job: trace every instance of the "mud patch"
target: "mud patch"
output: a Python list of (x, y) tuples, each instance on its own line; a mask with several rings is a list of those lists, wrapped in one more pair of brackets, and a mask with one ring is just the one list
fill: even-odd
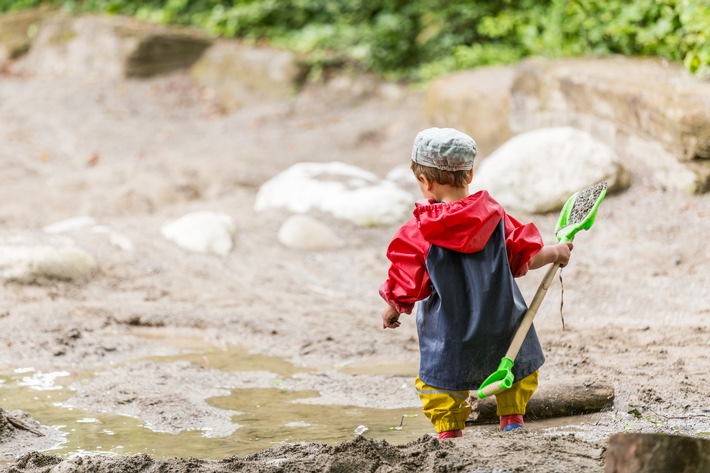
[[(111, 458), (95, 456), (63, 460), (57, 457), (34, 453), (23, 456), (7, 473), (44, 473), (51, 470), (84, 473), (106, 471), (121, 473), (152, 471), (215, 473), (238, 471), (247, 473), (268, 471), (296, 473), (310, 473), (317, 471), (356, 473), (367, 471), (417, 472), (426, 471), (464, 471), (481, 472), (503, 471), (518, 472), (533, 471), (602, 471), (603, 446), (595, 444), (587, 444), (570, 436), (560, 436), (543, 443), (537, 435), (523, 432), (514, 436), (475, 431), (467, 433), (462, 439), (441, 441), (431, 436), (424, 436), (405, 445), (395, 446), (383, 440), (377, 441), (360, 436), (336, 446), (313, 443), (300, 443), (277, 446), (244, 457), (232, 457), (218, 461), (191, 459), (175, 459), (156, 461), (145, 455), (119, 458)], [(528, 451), (535, 458), (513, 466), (505, 459), (508, 454), (517, 454)], [(486, 436), (486, 447), (476, 446)]]

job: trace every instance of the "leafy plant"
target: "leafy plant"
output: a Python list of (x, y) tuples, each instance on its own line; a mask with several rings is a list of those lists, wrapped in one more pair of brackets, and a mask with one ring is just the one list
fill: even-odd
[(509, 63), (531, 55), (551, 57), (616, 54), (636, 56), (655, 56), (681, 62), (693, 73), (710, 74), (710, 4), (705, 0), (471, 0), (456, 2), (440, 0), (239, 0), (226, 1), (206, 0), (22, 0), (16, 1), (0, 0), (0, 12), (18, 10), (43, 5), (53, 5), (72, 12), (100, 12), (129, 15), (141, 20), (201, 28), (213, 35), (253, 42), (266, 42), (303, 52), (313, 65), (326, 67), (346, 65), (403, 78), (430, 78), (457, 70), (483, 65)]

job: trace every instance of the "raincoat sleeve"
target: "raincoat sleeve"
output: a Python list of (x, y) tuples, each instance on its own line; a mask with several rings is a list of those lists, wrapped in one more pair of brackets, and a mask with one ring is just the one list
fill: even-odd
[(379, 293), (383, 299), (400, 313), (410, 314), (413, 309), (415, 302), (424, 299), (430, 295), (431, 291), (430, 281), (426, 266), (426, 258), (430, 244), (424, 240), (417, 227), (416, 220), (412, 220), (406, 224), (399, 230), (390, 244), (387, 251), (387, 256), (391, 263), (388, 273), (388, 279), (380, 286)]
[(544, 244), (541, 236), (537, 228), (533, 223), (523, 224), (513, 217), (506, 214), (504, 218), (507, 255), (512, 273), (516, 277), (524, 276), (528, 271), (531, 264), (533, 256), (541, 250)]

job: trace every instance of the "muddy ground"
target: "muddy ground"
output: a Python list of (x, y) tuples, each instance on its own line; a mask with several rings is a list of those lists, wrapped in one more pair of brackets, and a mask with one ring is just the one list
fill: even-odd
[[(124, 82), (3, 75), (0, 79), (0, 230), (3, 235), (37, 235), (46, 226), (71, 217), (91, 216), (97, 223), (65, 233), (97, 258), (100, 269), (87, 282), (5, 283), (0, 288), (0, 408), (39, 433), (5, 422), (0, 437), (0, 470), (16, 472), (65, 471), (350, 471), (603, 471), (607, 438), (616, 432), (661, 432), (706, 437), (710, 431), (710, 248), (710, 195), (697, 196), (666, 189), (641, 169), (630, 169), (634, 179), (628, 191), (607, 197), (592, 231), (577, 236), (572, 262), (564, 271), (564, 331), (560, 314), (560, 283), (553, 284), (535, 321), (547, 357), (540, 384), (580, 379), (612, 383), (616, 394), (613, 410), (550, 422), (528, 422), (527, 430), (504, 434), (487, 425), (468, 427), (462, 440), (437, 441), (420, 415), (408, 437), (397, 430), (371, 428), (357, 437), (358, 416), (338, 434), (326, 432), (337, 409), (378, 408), (384, 416), (418, 411), (418, 401), (411, 385), (418, 358), (414, 318), (403, 317), (401, 329), (382, 331), (378, 287), (386, 273), (385, 248), (397, 227), (362, 228), (318, 214), (347, 244), (346, 249), (323, 252), (296, 251), (279, 245), (277, 232), (288, 213), (253, 211), (258, 186), (296, 161), (343, 161), (384, 176), (394, 167), (407, 162), (413, 136), (427, 124), (421, 114), (421, 92), (389, 88), (386, 94), (360, 98), (322, 87), (309, 88), (288, 102), (265, 104), (227, 114), (184, 75)], [(300, 393), (298, 406), (311, 405), (297, 425), (324, 424), (323, 441), (274, 435), (266, 447), (247, 435), (238, 449), (222, 441), (250, 426), (227, 402), (219, 407), (207, 399), (251, 396), (244, 388)], [(165, 222), (196, 210), (222, 211), (236, 219), (235, 249), (226, 257), (190, 253), (161, 238), (160, 229)], [(103, 415), (135, 420), (136, 428), (156, 433), (170, 449), (151, 445), (99, 450), (73, 436), (72, 418), (100, 424)], [(523, 221), (533, 221), (551, 243), (555, 215), (515, 215)], [(535, 270), (518, 282), (529, 301), (543, 274)], [(203, 442), (206, 453), (192, 453), (190, 442)], [(271, 422), (274, 431), (284, 430), (277, 413)], [(123, 249), (112, 242), (106, 227), (123, 242)], [(55, 406), (45, 418), (39, 404)]]

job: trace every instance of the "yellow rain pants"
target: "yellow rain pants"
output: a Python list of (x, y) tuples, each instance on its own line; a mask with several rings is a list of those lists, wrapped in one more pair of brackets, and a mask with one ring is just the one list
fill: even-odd
[[(466, 421), (471, 413), (472, 407), (468, 402), (469, 390), (459, 391), (442, 389), (427, 385), (418, 376), (414, 382), (422, 404), (423, 411), (432, 423), (437, 433), (452, 430), (460, 430), (464, 429)], [(496, 395), (497, 409), (497, 415), (525, 414), (527, 403), (538, 386), (538, 371), (518, 382), (514, 383), (510, 389)]]
[(496, 395), (497, 411), (498, 416), (514, 414), (524, 415), (526, 412), (526, 406), (538, 386), (538, 370), (530, 375), (513, 384), (511, 388)]

